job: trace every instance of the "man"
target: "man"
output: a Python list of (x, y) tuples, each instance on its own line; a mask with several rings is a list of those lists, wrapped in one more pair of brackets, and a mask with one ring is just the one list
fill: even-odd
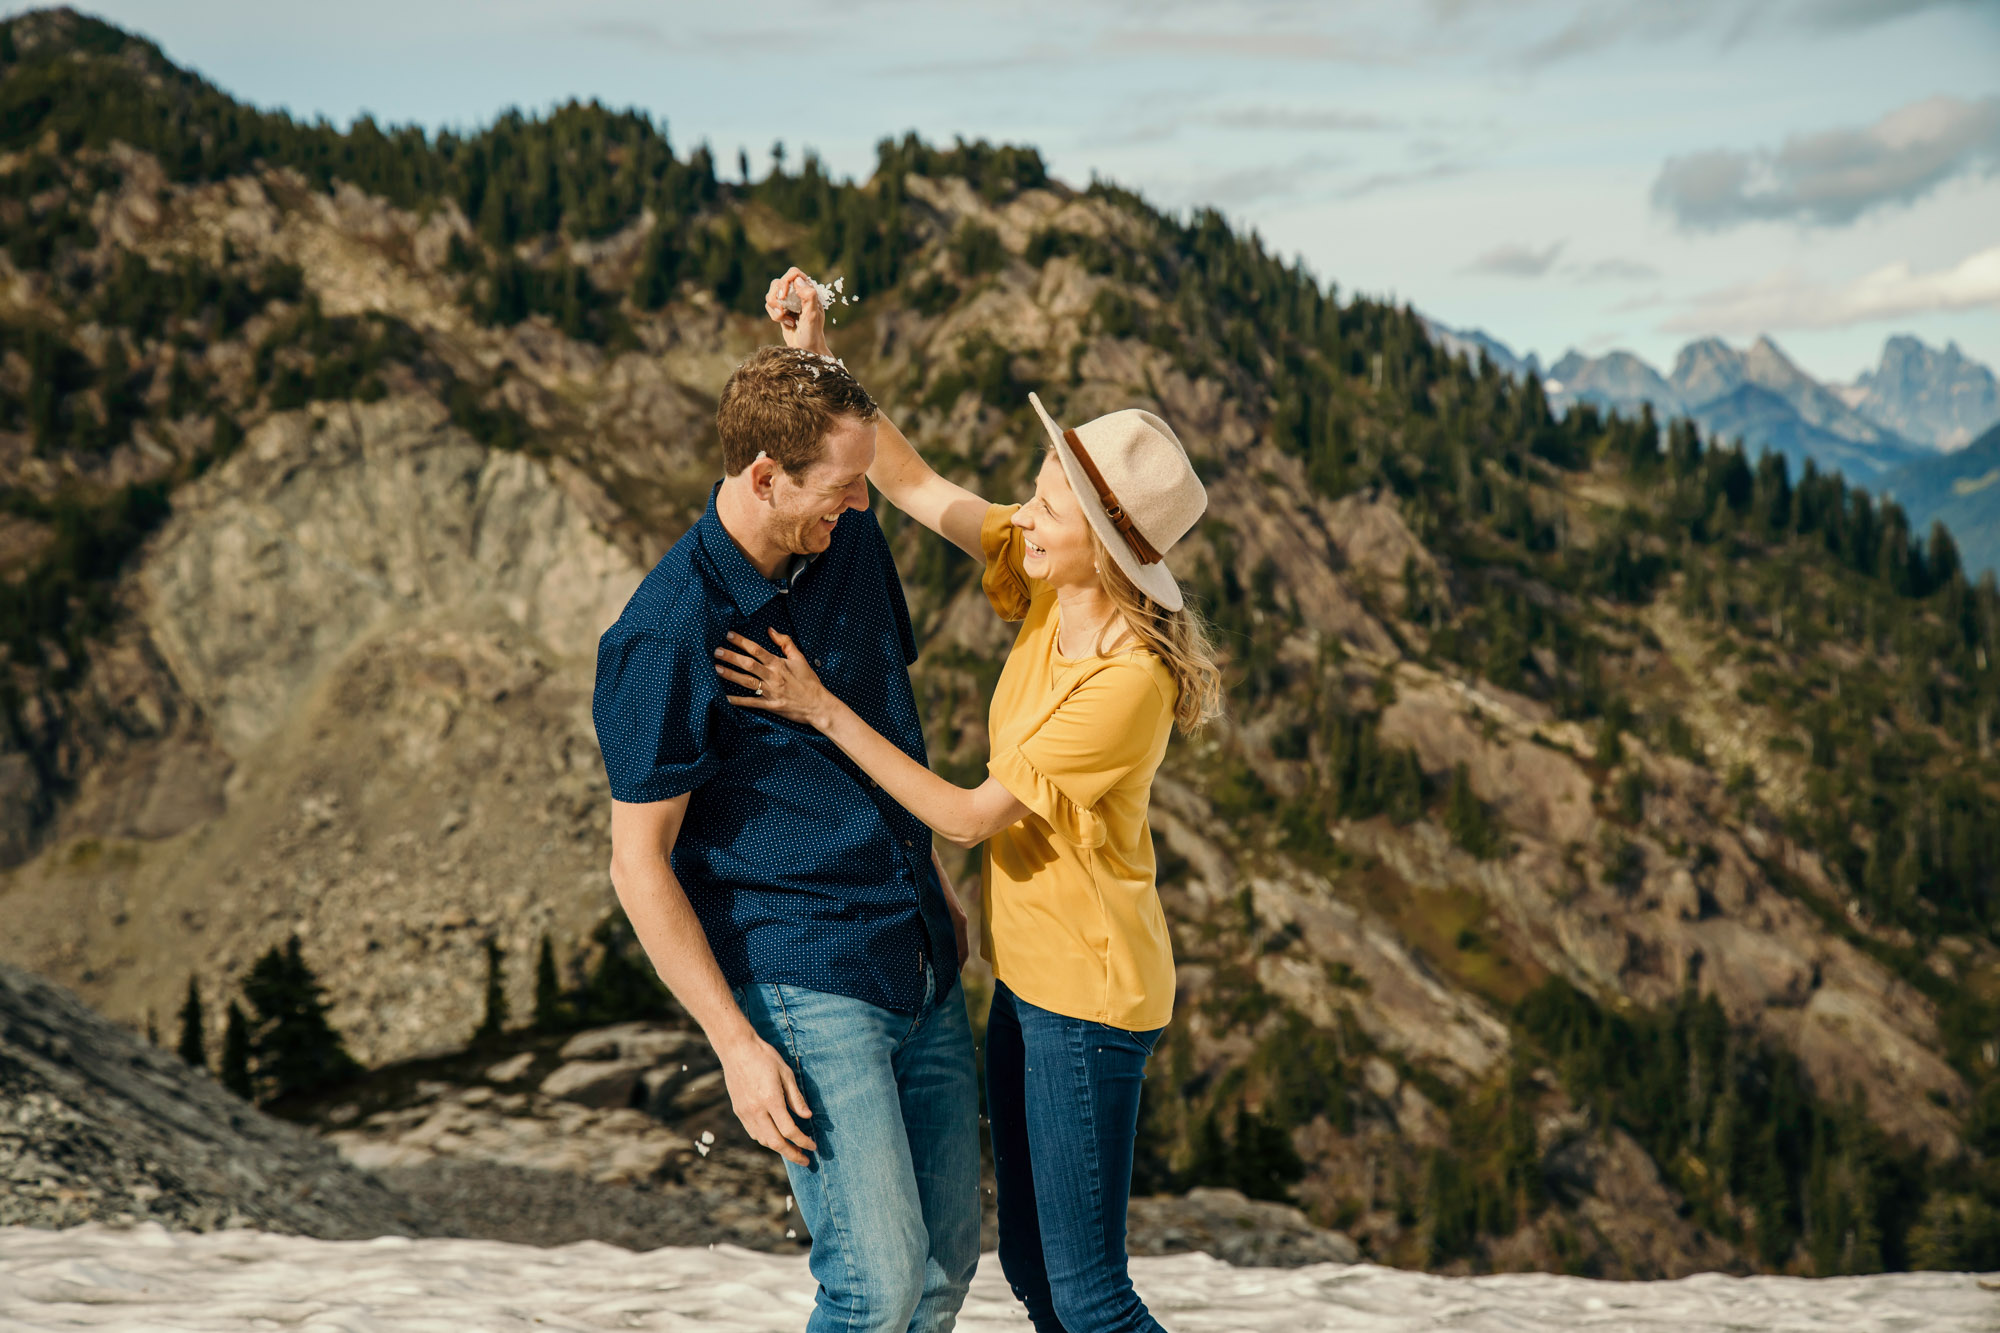
[(730, 705), (712, 655), (732, 630), (764, 643), (772, 629), (794, 638), (831, 688), (918, 762), (928, 762), (907, 669), (917, 649), (891, 552), (867, 505), (877, 405), (840, 363), (800, 350), (767, 346), (739, 366), (723, 391), (717, 415), (725, 472), (703, 517), (661, 558), (600, 642), (593, 714), (612, 789), (612, 884), (654, 966), (717, 1050), (735, 1112), (753, 1138), (785, 1157), (795, 1199), (813, 1238), (811, 1268), (820, 1286), (808, 1333), (951, 1330), (977, 1261), (980, 1212), (976, 1077), (968, 1022), (956, 983), (965, 948), (964, 920), (924, 827), (814, 730)]

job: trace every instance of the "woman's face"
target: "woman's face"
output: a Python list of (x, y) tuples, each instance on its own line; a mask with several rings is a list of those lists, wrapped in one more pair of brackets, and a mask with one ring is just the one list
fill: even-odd
[(1095, 566), (1096, 553), (1090, 529), (1055, 452), (1048, 453), (1037, 477), (1034, 498), (1019, 508), (1011, 520), (1027, 537), (1023, 568), (1028, 575), (1061, 588), (1099, 582)]

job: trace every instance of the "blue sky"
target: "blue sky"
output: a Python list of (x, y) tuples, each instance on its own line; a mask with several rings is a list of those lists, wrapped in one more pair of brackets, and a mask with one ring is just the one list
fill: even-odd
[(922, 4), (893, 0), (835, 6), (347, 0), (339, 5), (243, 0), (105, 0), (91, 10), (159, 41), (170, 56), (245, 99), (343, 123), (364, 109), (384, 120), (469, 128), (511, 104), (534, 110), (572, 95), (650, 109), (683, 149), (706, 139), (728, 163), (742, 145), (762, 172), (773, 140), (817, 149), (838, 174), (866, 172), (876, 139), (913, 128), (928, 138), (983, 137), (1038, 145), (1056, 175), (1080, 186), (1099, 173), (1174, 209), (1210, 203), (1345, 290), (1394, 295), (1455, 326), (1483, 328), (1523, 352), (1634, 350), (1665, 370), (1683, 341), (1710, 332), (1740, 343), (1768, 331), (1812, 373), (1844, 380), (1872, 363), (1890, 332), (1948, 341), (2000, 369), (2000, 0), (1414, 0), (1328, 4), (1089, 0)]

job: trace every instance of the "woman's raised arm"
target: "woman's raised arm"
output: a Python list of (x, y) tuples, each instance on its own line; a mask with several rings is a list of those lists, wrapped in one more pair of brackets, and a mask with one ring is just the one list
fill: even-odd
[(902, 512), (949, 540), (977, 561), (985, 561), (979, 538), (989, 503), (984, 498), (937, 473), (921, 456), (885, 413), (877, 418), (875, 460), (868, 473), (869, 480)]
[[(869, 480), (899, 510), (948, 540), (976, 560), (984, 562), (979, 535), (989, 502), (939, 474), (926, 462), (884, 412), (877, 419), (875, 460), (868, 473)], [(787, 345), (830, 357), (832, 353), (825, 332), (825, 316), (814, 281), (794, 266), (769, 286), (766, 299), (767, 314), (781, 325)], [(790, 298), (796, 297), (798, 310), (790, 309)]]

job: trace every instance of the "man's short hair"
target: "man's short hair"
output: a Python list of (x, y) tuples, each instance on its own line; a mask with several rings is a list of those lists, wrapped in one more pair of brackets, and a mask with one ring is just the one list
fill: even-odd
[(877, 419), (878, 405), (840, 361), (785, 346), (764, 346), (737, 367), (721, 393), (717, 415), (725, 475), (733, 476), (748, 467), (762, 451), (794, 477), (802, 476), (824, 453), (826, 437), (838, 418), (851, 417), (865, 424)]

